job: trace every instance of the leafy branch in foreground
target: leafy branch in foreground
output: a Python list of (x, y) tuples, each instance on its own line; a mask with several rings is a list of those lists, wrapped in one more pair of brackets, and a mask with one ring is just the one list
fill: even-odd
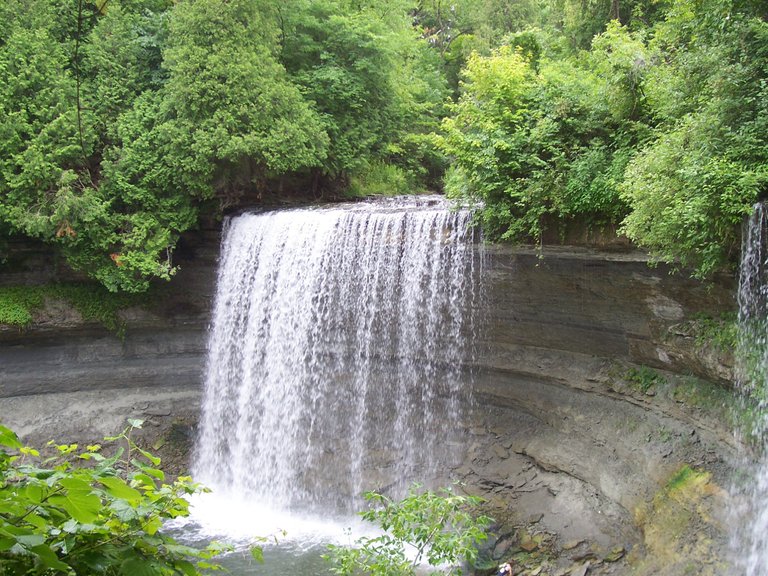
[(119, 435), (105, 439), (109, 444), (107, 449), (97, 444), (82, 449), (75, 444), (53, 445), (56, 455), (46, 458), (33, 448), (25, 447), (13, 431), (0, 424), (0, 573), (9, 575), (84, 574), (138, 576), (199, 575), (201, 570), (218, 569), (211, 559), (228, 548), (214, 542), (202, 550), (181, 544), (159, 530), (164, 520), (187, 516), (189, 512), (185, 496), (205, 490), (185, 476), (170, 484), (166, 484), (164, 473), (159, 469), (160, 459), (137, 446), (130, 436), (133, 429), (141, 427), (141, 420), (129, 420), (129, 426)]
[(329, 545), (329, 553), (323, 557), (333, 565), (332, 572), (340, 576), (407, 576), (415, 574), (418, 566), (426, 563), (438, 569), (431, 574), (462, 574), (460, 564), (472, 565), (477, 557), (477, 544), (487, 539), (486, 530), (492, 521), (488, 516), (474, 516), (471, 509), (483, 501), (477, 497), (457, 495), (445, 487), (436, 492), (428, 491), (419, 492), (420, 486), (415, 485), (404, 500), (396, 502), (377, 492), (366, 492), (365, 497), (370, 504), (370, 509), (362, 514), (363, 519), (377, 525), (384, 533), (374, 538), (360, 537), (352, 547)]

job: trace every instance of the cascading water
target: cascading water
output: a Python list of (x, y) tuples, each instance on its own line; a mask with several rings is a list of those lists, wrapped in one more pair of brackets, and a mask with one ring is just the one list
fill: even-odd
[(201, 426), (194, 477), (221, 493), (284, 510), (345, 512), (360, 506), (355, 498), (361, 491), (429, 480), (452, 459), (460, 459), (462, 410), (468, 391), (464, 366), (471, 353), (478, 265), (469, 211), (453, 211), (437, 196), (247, 214), (231, 219), (225, 232), (209, 346)]
[(737, 534), (739, 563), (747, 576), (765, 576), (768, 572), (768, 449), (765, 444), (768, 439), (768, 308), (768, 215), (765, 204), (758, 203), (746, 224), (743, 237), (738, 299), (739, 311), (738, 373), (737, 378), (748, 412), (755, 416), (749, 419), (749, 430), (742, 431), (756, 443), (758, 452), (756, 464), (746, 466), (749, 470), (747, 486), (738, 491), (745, 492), (747, 510), (739, 513)]

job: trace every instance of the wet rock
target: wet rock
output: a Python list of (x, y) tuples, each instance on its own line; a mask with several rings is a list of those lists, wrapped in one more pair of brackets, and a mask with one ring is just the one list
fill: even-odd
[(171, 408), (168, 406), (153, 406), (144, 410), (144, 414), (151, 416), (169, 416), (171, 413)]
[(568, 551), (568, 550), (572, 550), (576, 548), (583, 543), (583, 540), (574, 540), (564, 543), (561, 549)]
[(492, 448), (494, 455), (499, 458), (504, 459), (508, 458), (509, 454), (508, 450), (502, 446), (498, 444), (494, 444)]
[(587, 561), (582, 565), (578, 567), (571, 570), (571, 576), (585, 576), (588, 572), (591, 565), (591, 561)]
[(529, 538), (520, 542), (520, 547), (527, 552), (531, 552), (537, 549), (540, 545), (533, 539)]

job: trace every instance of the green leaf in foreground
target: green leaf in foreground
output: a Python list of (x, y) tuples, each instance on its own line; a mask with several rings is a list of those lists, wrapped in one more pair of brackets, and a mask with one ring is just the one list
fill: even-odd
[[(218, 567), (209, 560), (229, 548), (214, 543), (202, 549), (179, 544), (170, 536), (160, 531), (164, 520), (188, 515), (187, 495), (202, 490), (188, 478), (180, 478), (172, 484), (163, 484), (163, 473), (129, 457), (141, 450), (130, 437), (131, 425), (103, 448), (110, 456), (101, 455), (102, 446), (92, 445), (83, 450), (75, 444), (49, 444), (49, 449), (55, 451), (55, 457), (41, 456), (36, 450), (24, 448), (15, 433), (0, 424), (0, 574), (15, 574), (31, 576), (107, 574), (113, 576), (199, 576), (202, 570)], [(154, 463), (156, 456), (140, 451), (147, 460)]]

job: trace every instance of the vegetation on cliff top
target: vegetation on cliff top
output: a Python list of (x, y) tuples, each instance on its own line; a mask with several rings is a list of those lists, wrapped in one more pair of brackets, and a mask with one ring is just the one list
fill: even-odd
[(315, 193), (352, 187), (357, 193), (438, 185), (447, 165), (446, 190), (456, 197), (483, 200), (482, 220), (492, 238), (519, 240), (540, 238), (545, 222), (579, 219), (596, 226), (614, 225), (662, 259), (692, 268), (702, 277), (728, 265), (738, 248), (741, 219), (768, 184), (768, 15), (764, 2), (749, 0), (493, 0), (297, 1), (288, 10), (266, 0), (9, 0), (0, 9), (4, 26), (0, 34), (0, 233), (39, 238), (112, 291), (145, 291), (153, 278), (168, 279), (175, 273), (173, 251), (180, 234), (196, 225), (200, 212), (215, 212), (287, 182)]

